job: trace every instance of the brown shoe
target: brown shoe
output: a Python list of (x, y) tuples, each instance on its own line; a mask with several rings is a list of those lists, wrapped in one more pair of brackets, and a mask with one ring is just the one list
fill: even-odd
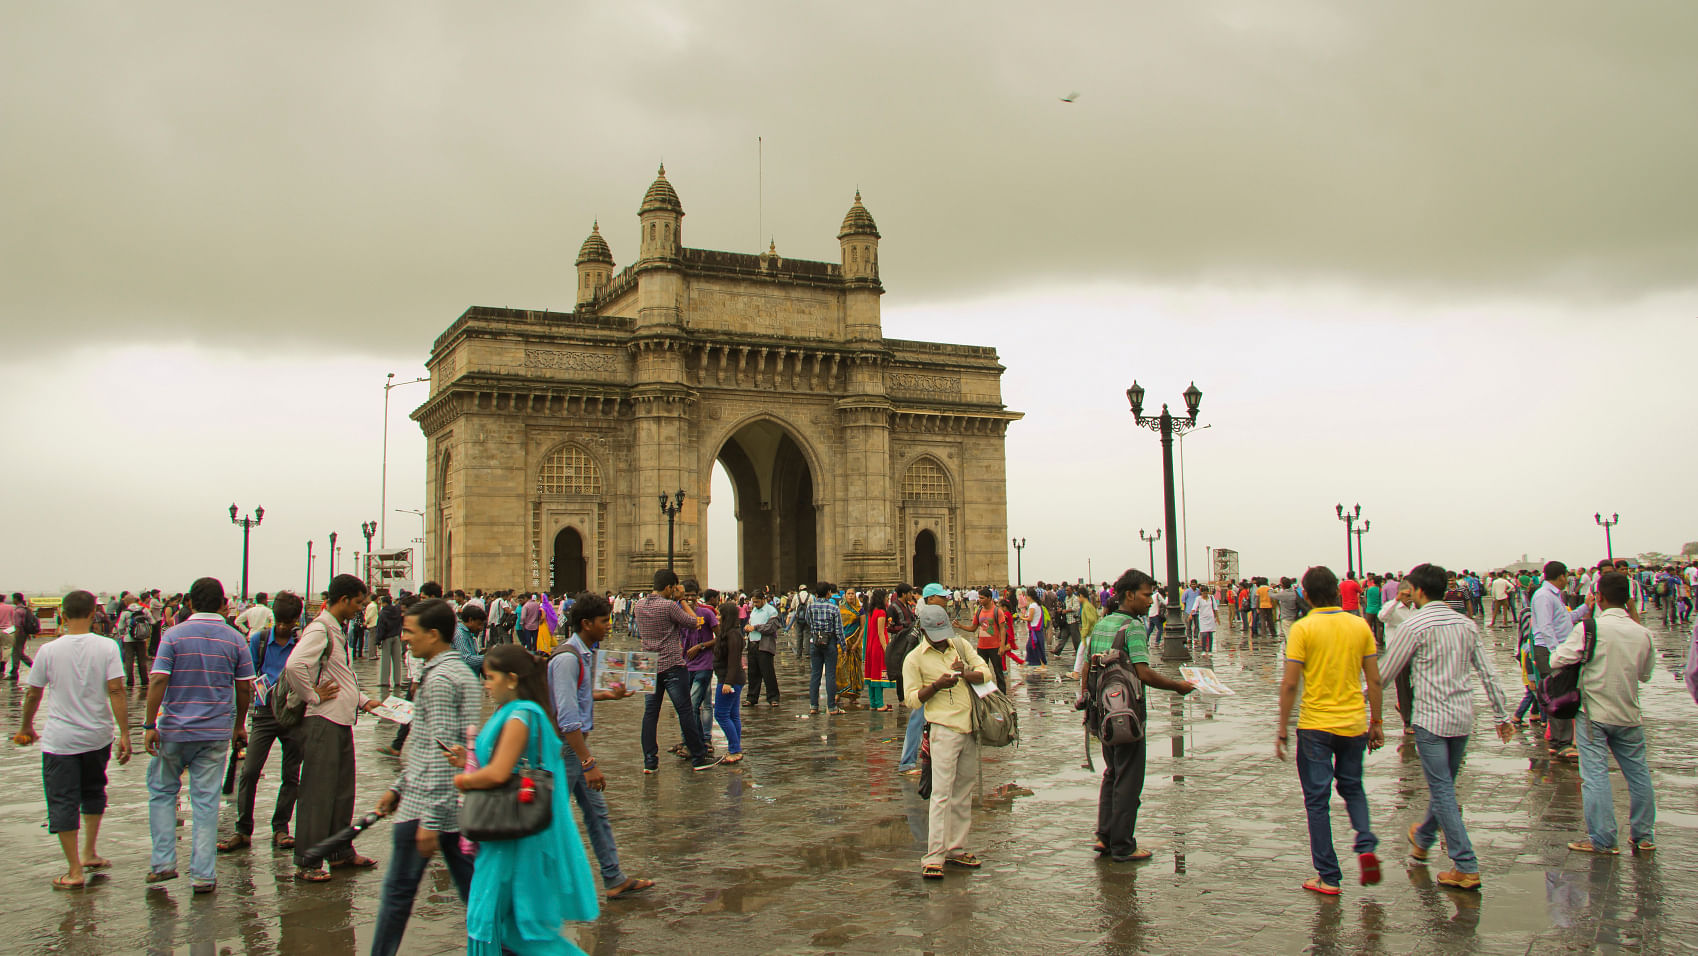
[(1429, 850), (1420, 846), (1417, 840), (1416, 834), (1420, 824), (1411, 823), (1407, 831), (1407, 837), (1411, 848), (1410, 855), (1413, 860), (1424, 863), (1428, 860)]
[(1481, 889), (1482, 883), (1479, 873), (1466, 873), (1456, 870), (1451, 870), (1439, 874), (1435, 879), (1440, 885), (1463, 890), (1477, 891)]

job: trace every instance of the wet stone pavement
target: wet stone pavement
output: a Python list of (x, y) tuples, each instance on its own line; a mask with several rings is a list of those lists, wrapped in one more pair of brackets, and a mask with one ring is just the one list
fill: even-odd
[[(1081, 728), (1058, 670), (1027, 672), (1015, 692), (1025, 741), (984, 755), (970, 843), (986, 866), (927, 884), (917, 873), (928, 824), (913, 779), (895, 774), (905, 716), (902, 711), (804, 719), (806, 677), (795, 658), (782, 659), (783, 706), (747, 710), (744, 763), (697, 774), (668, 755), (658, 776), (640, 774), (640, 699), (599, 705), (593, 745), (609, 778), (607, 794), (625, 868), (661, 884), (643, 896), (605, 906), (599, 922), (570, 929), (580, 946), (594, 954), (978, 953), (982, 954), (1698, 952), (1698, 734), (1698, 711), (1672, 673), (1684, 654), (1685, 636), (1657, 631), (1663, 659), (1643, 698), (1659, 807), (1657, 854), (1611, 858), (1569, 853), (1566, 842), (1584, 836), (1578, 768), (1547, 760), (1526, 733), (1505, 746), (1491, 734), (1485, 700), (1459, 790), (1486, 884), (1482, 894), (1445, 890), (1430, 880), (1445, 865), (1409, 865), (1402, 833), (1426, 805), (1425, 787), (1412, 745), (1398, 738), (1368, 759), (1366, 787), (1387, 873), (1378, 887), (1357, 885), (1343, 804), (1333, 799), (1335, 843), (1347, 865), (1343, 897), (1326, 900), (1298, 889), (1311, 872), (1296, 770), (1271, 756), (1278, 648), (1229, 631), (1218, 635), (1213, 667), (1237, 696), (1176, 702), (1158, 691), (1152, 699), (1148, 777), (1137, 832), (1156, 857), (1143, 865), (1100, 862), (1091, 852), (1098, 776), (1084, 768)], [(289, 858), (266, 847), (219, 858), (219, 891), (197, 899), (185, 879), (147, 889), (146, 755), (111, 771), (111, 801), (100, 844), (114, 867), (81, 893), (50, 889), (63, 861), (46, 829), (36, 750), (0, 747), (0, 829), (12, 874), (2, 952), (343, 954), (368, 951), (384, 868), (309, 886), (291, 882)], [(464, 951), (462, 908), (441, 865), (435, 863), (422, 890), (402, 951), (419, 955)], [(394, 727), (364, 719), (356, 729), (360, 808), (372, 805), (399, 762), (374, 753)], [(1507, 630), (1490, 631), (1505, 689), (1518, 700)], [(391, 855), (388, 824), (378, 824), (358, 845), (385, 864)], [(0, 719), (15, 729), (22, 697), (19, 685), (0, 686)], [(275, 755), (255, 815), (264, 827), (276, 784)], [(1624, 837), (1628, 798), (1618, 772), (1612, 774)], [(678, 733), (669, 706), (661, 718), (663, 748)], [(179, 830), (179, 859), (186, 865), (189, 829)], [(235, 811), (226, 801), (222, 822), (227, 832)]]

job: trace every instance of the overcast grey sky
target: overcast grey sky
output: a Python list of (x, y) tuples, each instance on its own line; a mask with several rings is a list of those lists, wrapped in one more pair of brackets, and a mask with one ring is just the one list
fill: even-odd
[[(1104, 574), (1148, 559), (1136, 531), (1160, 520), (1159, 446), (1129, 423), (1121, 391), (1136, 376), (1159, 401), (1198, 381), (1210, 428), (1187, 441), (1187, 497), (1193, 570), (1206, 544), (1239, 548), (1248, 571), (1278, 574), (1342, 556), (1333, 503), (1362, 501), (1371, 566), (1592, 557), (1602, 544), (1592, 511), (1620, 511), (1619, 551), (1675, 548), (1698, 534), (1680, 491), (1698, 463), (1685, 423), (1698, 322), (1698, 123), (1698, 6), (1688, 3), (1381, 4), (1202, 0), (1186, 4), (892, 4), (682, 3), (439, 5), (36, 4), (12, 10), (0, 42), (0, 188), (8, 228), (0, 232), (0, 413), (30, 438), (29, 468), (2, 470), (8, 521), (0, 588), (177, 586), (203, 570), (234, 577), (240, 541), (221, 509), (265, 503), (269, 517), (255, 539), (258, 586), (300, 585), (307, 539), (376, 517), (383, 372), (411, 377), (439, 332), (469, 304), (569, 308), (576, 248), (597, 217), (619, 263), (631, 261), (637, 203), (662, 158), (685, 206), (688, 245), (835, 259), (835, 229), (857, 187), (880, 223), (887, 335), (995, 344), (1004, 356), (1006, 401), (1028, 415), (1009, 432), (1010, 525), (1027, 537), (1027, 578)], [(391, 507), (421, 507), (422, 438), (405, 416), (423, 394), (397, 391), (391, 436)], [(416, 519), (391, 514), (391, 545), (415, 535)], [(765, 138), (764, 219), (757, 197), (756, 136)]]

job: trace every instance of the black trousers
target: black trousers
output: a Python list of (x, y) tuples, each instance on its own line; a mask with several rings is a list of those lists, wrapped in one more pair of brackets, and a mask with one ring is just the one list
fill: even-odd
[(1406, 666), (1395, 679), (1396, 707), (1405, 727), (1411, 726), (1412, 720), (1412, 704), (1413, 700), (1412, 673), (1410, 667)]
[(287, 832), (290, 828), (297, 799), (302, 761), (302, 754), (293, 732), (283, 730), (265, 706), (254, 710), (246, 752), (236, 790), (238, 814), (235, 829), (239, 834), (251, 836), (254, 830), (253, 821), (257, 784), (274, 743), (282, 745), (282, 776), (271, 821), (272, 832)]
[[(297, 728), (295, 734), (302, 753), (300, 779), (297, 798), (294, 861), (297, 867), (306, 866), (305, 853), (315, 845), (352, 824), (355, 799), (355, 765), (352, 727), (342, 725), (320, 716), (307, 716)], [(327, 861), (339, 861), (355, 855), (350, 843), (328, 854)]]
[(1099, 796), (1097, 838), (1115, 859), (1126, 859), (1137, 850), (1135, 830), (1145, 776), (1146, 758), (1146, 740), (1142, 739), (1133, 743), (1103, 748), (1104, 771)]
[(749, 689), (748, 704), (752, 706), (759, 703), (764, 685), (768, 700), (774, 703), (779, 702), (779, 692), (774, 660), (775, 656), (772, 651), (751, 648), (747, 655), (747, 682)]
[[(1548, 746), (1550, 751), (1554, 752), (1572, 746), (1574, 738), (1574, 719), (1554, 719), (1547, 713), (1545, 717), (1549, 735)], [(1551, 673), (1552, 669), (1550, 664), (1551, 652), (1548, 648), (1541, 646), (1534, 646), (1534, 656), (1536, 671), (1542, 677)]]

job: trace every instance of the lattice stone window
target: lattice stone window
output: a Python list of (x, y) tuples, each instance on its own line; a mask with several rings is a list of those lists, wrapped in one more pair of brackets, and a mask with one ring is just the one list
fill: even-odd
[(937, 462), (928, 458), (922, 458), (909, 467), (904, 478), (902, 492), (904, 500), (947, 500), (950, 496), (950, 484), (948, 476)]
[(601, 493), (601, 479), (595, 462), (581, 450), (575, 447), (568, 447), (553, 451), (543, 462), (538, 476), (537, 491), (541, 495), (575, 494), (596, 495)]

